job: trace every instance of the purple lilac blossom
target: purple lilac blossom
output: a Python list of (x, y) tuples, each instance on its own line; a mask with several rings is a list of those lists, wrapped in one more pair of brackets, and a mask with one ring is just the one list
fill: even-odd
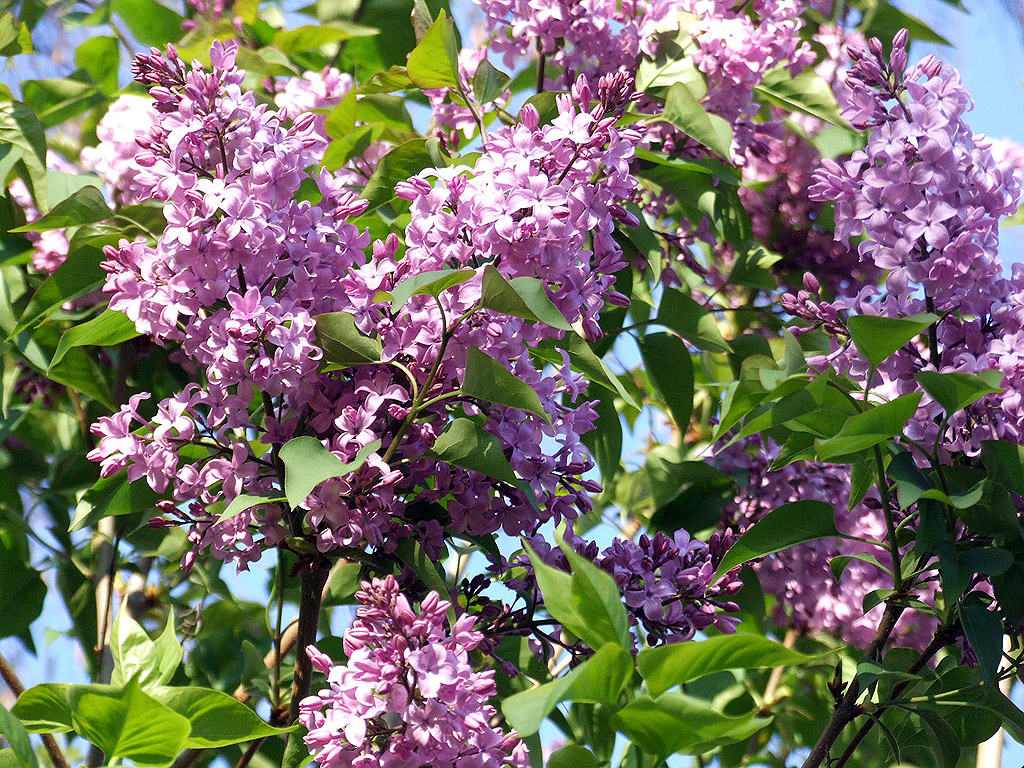
[(314, 666), (327, 677), (328, 687), (300, 702), (300, 722), (309, 730), (304, 741), (318, 764), (324, 768), (404, 768), (429, 765), (435, 768), (527, 768), (528, 757), (525, 745), (514, 732), (506, 734), (490, 724), (497, 713), (488, 700), (496, 694), (493, 670), (474, 672), (469, 655), (484, 639), (474, 628), (475, 618), (464, 614), (447, 630), (445, 615), (451, 605), (431, 591), (415, 612), (392, 576), (364, 584), (355, 597), (360, 604), (353, 624), (344, 634), (345, 665), (338, 665), (311, 646), (307, 651)]
[[(158, 404), (152, 421), (138, 413), (147, 393), (135, 396), (118, 414), (93, 425), (100, 442), (91, 455), (106, 477), (126, 467), (131, 481), (145, 477), (151, 487), (188, 506), (164, 505), (168, 517), (188, 526), (193, 548), (182, 563), (186, 568), (206, 548), (243, 568), (288, 534), (280, 504), (266, 503), (220, 521), (218, 508), (240, 494), (275, 495), (276, 472), (263, 453), (302, 433), (314, 436), (344, 461), (379, 438), (385, 445), (356, 473), (322, 483), (299, 511), (322, 552), (349, 545), (393, 550), (402, 538), (416, 534), (431, 552), (439, 551), (444, 534), (530, 533), (547, 519), (573, 518), (592, 505), (583, 476), (594, 464), (579, 439), (597, 417), (590, 402), (570, 405), (586, 388), (582, 378), (564, 364), (542, 372), (531, 361), (529, 349), (562, 332), (489, 311), (478, 311), (483, 266), (493, 264), (507, 279), (523, 276), (542, 279), (556, 308), (593, 338), (601, 333), (596, 320), (624, 258), (611, 235), (615, 220), (633, 221), (620, 205), (637, 185), (628, 168), (640, 133), (613, 126), (631, 92), (627, 79), (615, 75), (598, 81), (596, 95), (583, 80), (558, 101), (559, 117), (541, 128), (535, 110), (524, 108), (523, 123), (492, 133), (474, 167), (433, 168), (399, 185), (397, 193), (412, 203), (403, 252), (395, 234), (373, 244), (347, 220), (367, 206), (346, 189), (346, 179), (322, 170), (312, 176), (323, 197), (317, 204), (294, 201), (294, 193), (326, 146), (313, 112), (286, 120), (241, 90), (233, 45), (213, 45), (213, 72), (182, 62), (173, 49), (139, 57), (136, 76), (149, 87), (160, 116), (136, 158), (153, 197), (163, 202), (168, 225), (156, 247), (126, 241), (107, 251), (109, 301), (159, 344), (177, 346), (199, 382)], [(459, 390), (470, 346), (479, 348), (534, 388), (549, 418), (470, 400), (459, 406), (499, 438), (514, 469), (530, 486), (539, 510), (521, 488), (424, 457), (450, 418), (445, 399)], [(350, 311), (362, 333), (380, 336), (383, 363), (323, 375), (312, 317), (327, 311)], [(433, 298), (413, 296), (399, 312), (377, 297), (407, 277), (446, 267), (475, 268), (478, 276)], [(410, 374), (435, 402), (401, 431), (411, 405)], [(405, 520), (404, 509), (413, 501), (441, 504), (445, 519)], [(185, 445), (201, 446), (208, 455), (198, 461), (181, 455)], [(445, 327), (454, 328), (448, 346), (441, 345)]]

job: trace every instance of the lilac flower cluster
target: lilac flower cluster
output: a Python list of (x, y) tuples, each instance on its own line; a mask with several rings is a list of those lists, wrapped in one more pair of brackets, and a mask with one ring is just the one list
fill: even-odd
[(1015, 212), (1021, 186), (1010, 163), (997, 163), (983, 137), (975, 137), (962, 116), (973, 105), (956, 72), (930, 57), (907, 69), (906, 32), (896, 36), (889, 60), (883, 59), (881, 44), (873, 38), (867, 51), (850, 52), (857, 62), (845, 79), (851, 94), (843, 114), (854, 126), (874, 128), (864, 150), (855, 152), (844, 164), (824, 159), (810, 190), (813, 199), (836, 201), (836, 238), (844, 243), (863, 233), (859, 253), (889, 273), (887, 285), (890, 292), (903, 297), (914, 291), (911, 282), (921, 286), (940, 311), (956, 307), (965, 314), (987, 313), (993, 295), (1000, 291), (1001, 269), (995, 257), (998, 240), (998, 218)]
[(135, 157), (139, 150), (138, 139), (147, 137), (158, 118), (152, 99), (125, 93), (113, 102), (95, 129), (99, 143), (94, 147), (84, 147), (80, 155), (80, 160), (84, 167), (96, 171), (103, 180), (109, 196), (118, 204), (131, 205), (148, 198), (149, 186), (138, 179), (143, 172)]
[[(541, 128), (535, 110), (525, 108), (522, 123), (492, 134), (475, 166), (429, 170), (398, 186), (398, 193), (412, 203), (403, 256), (396, 235), (373, 244), (347, 220), (367, 207), (347, 189), (347, 176), (322, 171), (312, 176), (322, 200), (295, 202), (295, 192), (326, 143), (316, 113), (275, 113), (241, 90), (242, 73), (234, 67), (234, 46), (214, 45), (212, 73), (183, 63), (172, 49), (138, 57), (137, 78), (149, 86), (159, 117), (137, 156), (139, 179), (163, 205), (168, 224), (156, 247), (126, 242), (107, 251), (109, 306), (126, 314), (159, 344), (175, 344), (199, 382), (158, 404), (152, 420), (140, 415), (143, 393), (92, 429), (101, 439), (91, 455), (106, 476), (123, 469), (189, 507), (166, 506), (166, 514), (191, 528), (187, 567), (204, 548), (245, 567), (291, 531), (307, 525), (322, 552), (345, 546), (392, 548), (414, 532), (435, 553), (445, 533), (533, 532), (544, 519), (571, 518), (589, 509), (593, 483), (580, 478), (594, 464), (578, 438), (597, 417), (590, 402), (571, 407), (586, 385), (566, 364), (547, 373), (534, 367), (528, 349), (562, 332), (479, 308), (483, 267), (491, 263), (505, 278), (538, 277), (565, 318), (597, 336), (597, 316), (606, 299), (618, 300), (610, 285), (624, 262), (612, 235), (613, 220), (632, 221), (620, 204), (637, 184), (627, 168), (640, 134), (613, 126), (631, 92), (624, 77), (609, 77), (598, 82), (595, 104), (585, 81), (559, 100), (559, 118)], [(449, 406), (458, 397), (469, 347), (481, 349), (535, 389), (548, 417), (466, 400), (460, 408), (480, 414), (539, 503), (540, 512), (523, 489), (424, 457), (450, 418)], [(271, 452), (300, 433), (317, 437), (343, 461), (378, 439), (384, 444), (357, 473), (321, 484), (289, 521), (281, 505), (267, 502), (220, 521), (220, 507), (242, 493), (273, 496), (278, 479)], [(383, 363), (322, 374), (313, 317), (327, 311), (349, 311), (361, 331), (382, 341)], [(476, 269), (478, 276), (433, 298), (415, 296), (396, 312), (383, 297), (402, 280), (424, 272), (451, 267)], [(403, 511), (412, 501), (442, 505), (445, 516), (405, 521)], [(418, 390), (431, 399), (412, 419), (409, 413)], [(202, 447), (204, 457), (185, 459), (184, 446)]]
[[(609, 547), (600, 552), (596, 543), (568, 533), (566, 539), (576, 552), (589, 559), (612, 576), (621, 591), (632, 625), (644, 629), (644, 640), (650, 645), (693, 640), (696, 634), (712, 627), (726, 633), (734, 633), (739, 620), (729, 614), (740, 609), (730, 598), (742, 588), (736, 568), (713, 581), (715, 569), (734, 540), (732, 533), (714, 533), (707, 543), (691, 538), (685, 530), (678, 530), (672, 537), (660, 532), (653, 535), (641, 534), (637, 540), (616, 538)], [(536, 581), (531, 562), (526, 555), (518, 555), (510, 562), (500, 564), (495, 569), (507, 574), (505, 582), (510, 588), (536, 595)], [(547, 564), (568, 572), (571, 568), (562, 550), (547, 543), (541, 536), (529, 538), (531, 548)]]
[(364, 584), (356, 598), (360, 604), (353, 624), (343, 635), (347, 663), (338, 666), (312, 646), (307, 651), (314, 666), (326, 676), (329, 687), (301, 701), (300, 722), (309, 730), (304, 740), (317, 763), (324, 768), (402, 768), (427, 765), (439, 768), (524, 768), (529, 764), (526, 747), (514, 732), (506, 734), (489, 723), (498, 713), (487, 701), (496, 694), (493, 670), (474, 672), (469, 655), (484, 639), (474, 628), (475, 618), (465, 614), (447, 631), (445, 615), (451, 605), (432, 592), (422, 601), (418, 612), (413, 610), (392, 576)]

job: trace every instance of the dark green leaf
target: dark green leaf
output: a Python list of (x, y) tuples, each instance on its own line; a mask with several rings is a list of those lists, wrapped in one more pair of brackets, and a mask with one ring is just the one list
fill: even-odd
[(412, 139), (395, 147), (380, 159), (362, 194), (370, 203), (371, 210), (379, 207), (393, 198), (395, 185), (412, 177), (429, 168), (436, 167), (435, 156), (440, 143), (436, 137), (422, 139)]
[(0, 638), (4, 637), (19, 636), (27, 632), (33, 621), (41, 614), (47, 591), (46, 586), (38, 572), (27, 562), (18, 543), (9, 529), (0, 527), (0, 614), (3, 618), (0, 622)]
[(990, 610), (982, 603), (968, 596), (960, 606), (959, 613), (966, 637), (978, 659), (986, 686), (991, 685), (997, 675), (1002, 653), (1003, 623), (998, 613)]
[(503, 365), (475, 347), (470, 347), (467, 351), (467, 361), (461, 391), (463, 395), (535, 414), (550, 422), (550, 417), (545, 410), (535, 390), (528, 384), (516, 376)]
[(917, 381), (924, 389), (943, 409), (948, 416), (961, 410), (986, 395), (998, 393), (1003, 390), (998, 386), (1002, 379), (1002, 372), (988, 370), (979, 375), (963, 372), (940, 373), (932, 371), (922, 371), (916, 374)]
[(502, 96), (510, 81), (509, 76), (495, 68), (488, 60), (484, 59), (479, 64), (473, 79), (473, 93), (476, 100), (481, 104), (488, 104)]
[(781, 505), (770, 512), (746, 531), (732, 546), (723, 558), (716, 571), (715, 579), (733, 568), (756, 558), (772, 554), (806, 541), (837, 536), (834, 511), (831, 505), (816, 500), (806, 499)]
[(693, 408), (693, 366), (689, 350), (684, 342), (677, 337), (663, 333), (645, 335), (639, 343), (641, 353), (648, 375), (668, 407), (669, 412), (678, 428), (685, 432), (690, 421)]
[(571, 327), (559, 310), (552, 304), (542, 281), (524, 276), (508, 281), (491, 265), (486, 265), (482, 274), (481, 302), (482, 308), (536, 322), (541, 322), (561, 330), (569, 331)]
[(153, 491), (144, 480), (128, 483), (126, 471), (123, 471), (109, 477), (98, 480), (94, 486), (87, 491), (79, 502), (69, 528), (71, 532), (90, 526), (107, 516), (120, 516), (153, 508), (160, 496)]
[(939, 319), (936, 315), (923, 313), (903, 318), (895, 318), (873, 315), (858, 315), (850, 318), (847, 323), (851, 336), (859, 351), (871, 365), (876, 366), (888, 358)]
[(682, 291), (675, 289), (664, 289), (656, 318), (656, 322), (667, 327), (700, 348), (726, 352), (732, 352), (730, 344), (722, 335), (715, 317)]
[(98, 316), (82, 324), (73, 327), (62, 335), (50, 366), (56, 366), (64, 357), (70, 349), (83, 346), (114, 346), (140, 335), (132, 321), (120, 311), (107, 309)]
[(503, 451), (501, 444), (497, 437), (483, 429), (476, 422), (466, 418), (455, 418), (438, 437), (431, 449), (430, 453), (433, 457), (450, 464), (481, 473), (517, 486), (519, 481)]
[(1006, 441), (994, 440), (989, 440), (981, 442), (981, 458), (990, 479), (1019, 495), (1024, 496), (1024, 446)]
[(330, 363), (345, 366), (379, 363), (382, 349), (381, 343), (378, 339), (366, 336), (357, 329), (354, 318), (350, 313), (338, 311), (318, 315), (314, 318), (318, 344), (324, 349), (324, 360)]
[(303, 436), (292, 439), (281, 448), (278, 455), (284, 466), (285, 474), (285, 495), (291, 507), (298, 507), (320, 483), (332, 478), (344, 476), (356, 471), (364, 464), (369, 456), (381, 447), (381, 440), (375, 440), (359, 450), (351, 461), (346, 463), (335, 456), (317, 439), (309, 436)]
[(933, 753), (937, 760), (939, 768), (954, 768), (958, 765), (961, 752), (960, 740), (956, 732), (939, 713), (924, 709), (919, 709), (916, 713), (921, 719), (930, 742)]

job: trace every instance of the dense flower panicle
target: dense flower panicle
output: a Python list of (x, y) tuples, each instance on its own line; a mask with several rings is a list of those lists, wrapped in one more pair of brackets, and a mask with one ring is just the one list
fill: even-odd
[(497, 713), (488, 700), (496, 694), (493, 671), (474, 672), (468, 655), (483, 641), (472, 616), (463, 615), (447, 629), (445, 614), (451, 605), (432, 592), (422, 602), (418, 611), (413, 610), (392, 576), (364, 584), (356, 598), (360, 604), (353, 624), (343, 636), (347, 662), (338, 666), (312, 646), (307, 650), (314, 667), (326, 675), (328, 687), (300, 702), (300, 721), (309, 730), (304, 739), (318, 764), (326, 768), (403, 768), (428, 765), (437, 768), (524, 768), (528, 763), (526, 748), (515, 733), (506, 734), (489, 724)]
[[(740, 607), (730, 599), (743, 587), (736, 568), (714, 581), (715, 570), (735, 538), (729, 533), (714, 533), (708, 543), (692, 539), (685, 530), (679, 530), (671, 537), (659, 532), (651, 536), (642, 533), (637, 540), (617, 538), (601, 552), (597, 544), (568, 532), (565, 539), (575, 551), (593, 562), (612, 576), (622, 593), (631, 625), (644, 629), (644, 641), (651, 645), (693, 640), (696, 634), (713, 626), (722, 632), (733, 633), (739, 620), (727, 614), (738, 611)], [(532, 564), (527, 555), (520, 555), (507, 562), (494, 563), (492, 569), (505, 575), (505, 584), (516, 591), (535, 591), (537, 587)], [(568, 572), (571, 566), (562, 550), (552, 546), (540, 535), (529, 538), (531, 548), (547, 564)]]
[[(906, 296), (919, 284), (941, 312), (954, 307), (966, 314), (985, 314), (993, 297), (1001, 293), (1001, 268), (996, 258), (999, 217), (1015, 212), (1020, 195), (1020, 181), (1011, 162), (997, 163), (985, 138), (974, 135), (962, 117), (973, 105), (956, 72), (930, 57), (907, 69), (906, 34), (898, 35), (888, 60), (873, 52), (857, 51), (857, 63), (845, 78), (851, 92), (843, 114), (854, 126), (874, 128), (866, 146), (842, 164), (824, 159), (810, 190), (813, 199), (836, 201), (836, 238), (844, 243), (863, 233), (866, 237), (859, 247), (861, 255), (890, 273), (886, 286), (892, 294)], [(871, 50), (881, 50), (874, 40)]]
[(84, 147), (79, 157), (83, 166), (96, 172), (100, 175), (111, 198), (119, 204), (130, 205), (140, 202), (149, 196), (149, 186), (138, 179), (144, 171), (135, 158), (140, 149), (138, 138), (146, 139), (159, 118), (151, 99), (131, 94), (124, 94), (113, 102), (97, 126), (96, 131), (99, 142), (96, 147)]
[[(302, 513), (322, 552), (341, 546), (395, 547), (404, 536), (416, 535), (435, 553), (445, 533), (533, 532), (546, 519), (572, 518), (592, 507), (582, 475), (594, 465), (579, 438), (597, 419), (592, 403), (571, 406), (585, 385), (566, 363), (544, 372), (532, 362), (529, 349), (561, 332), (491, 311), (478, 311), (483, 266), (491, 264), (506, 278), (539, 278), (568, 322), (579, 322), (591, 338), (600, 333), (596, 318), (624, 261), (612, 235), (614, 220), (633, 221), (620, 206), (636, 185), (627, 167), (640, 134), (613, 126), (630, 92), (628, 80), (615, 75), (598, 82), (596, 104), (585, 81), (559, 101), (560, 116), (543, 128), (528, 107), (522, 123), (492, 134), (475, 166), (429, 170), (398, 186), (398, 193), (412, 202), (403, 255), (396, 235), (373, 244), (348, 221), (367, 205), (348, 191), (345, 175), (322, 172), (312, 177), (323, 198), (315, 204), (293, 200), (311, 157), (326, 146), (314, 113), (291, 114), (326, 96), (286, 101), (285, 115), (267, 110), (241, 89), (232, 46), (214, 45), (212, 73), (182, 63), (173, 50), (138, 58), (138, 78), (149, 85), (160, 116), (137, 158), (153, 197), (163, 201), (167, 227), (155, 249), (139, 241), (107, 250), (109, 306), (122, 311), (158, 343), (178, 345), (202, 382), (157, 405), (157, 417), (137, 435), (138, 401), (93, 427), (101, 442), (90, 457), (103, 463), (104, 476), (122, 469), (191, 506), (166, 512), (189, 526), (195, 553), (208, 548), (244, 567), (285, 534), (280, 505), (266, 503), (219, 522), (215, 506), (241, 494), (272, 494), (277, 473), (241, 436), (255, 434), (264, 446), (279, 446), (298, 434), (312, 434), (345, 462), (377, 439), (383, 444), (357, 473), (323, 483), (307, 500)], [(501, 406), (461, 405), (468, 415), (480, 414), (540, 506), (520, 488), (424, 457), (449, 419), (445, 399), (460, 389), (469, 347), (477, 347), (535, 389), (548, 418)], [(323, 375), (313, 316), (326, 311), (350, 311), (361, 331), (381, 339), (384, 363)], [(413, 297), (397, 312), (378, 297), (412, 275), (451, 267), (476, 269), (476, 277), (439, 295)], [(433, 400), (413, 422), (406, 418), (418, 387)], [(182, 462), (181, 448), (199, 443), (211, 451), (206, 460)], [(434, 511), (405, 520), (404, 511), (411, 502)], [(262, 409), (251, 411), (254, 391), (262, 398)]]

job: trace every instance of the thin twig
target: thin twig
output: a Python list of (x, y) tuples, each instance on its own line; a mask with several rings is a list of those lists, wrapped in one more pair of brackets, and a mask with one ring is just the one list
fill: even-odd
[[(0, 653), (0, 675), (14, 694), (19, 697), (25, 690), (18, 675), (5, 657)], [(68, 768), (68, 763), (63, 753), (52, 734), (44, 733), (41, 737), (53, 768)]]

